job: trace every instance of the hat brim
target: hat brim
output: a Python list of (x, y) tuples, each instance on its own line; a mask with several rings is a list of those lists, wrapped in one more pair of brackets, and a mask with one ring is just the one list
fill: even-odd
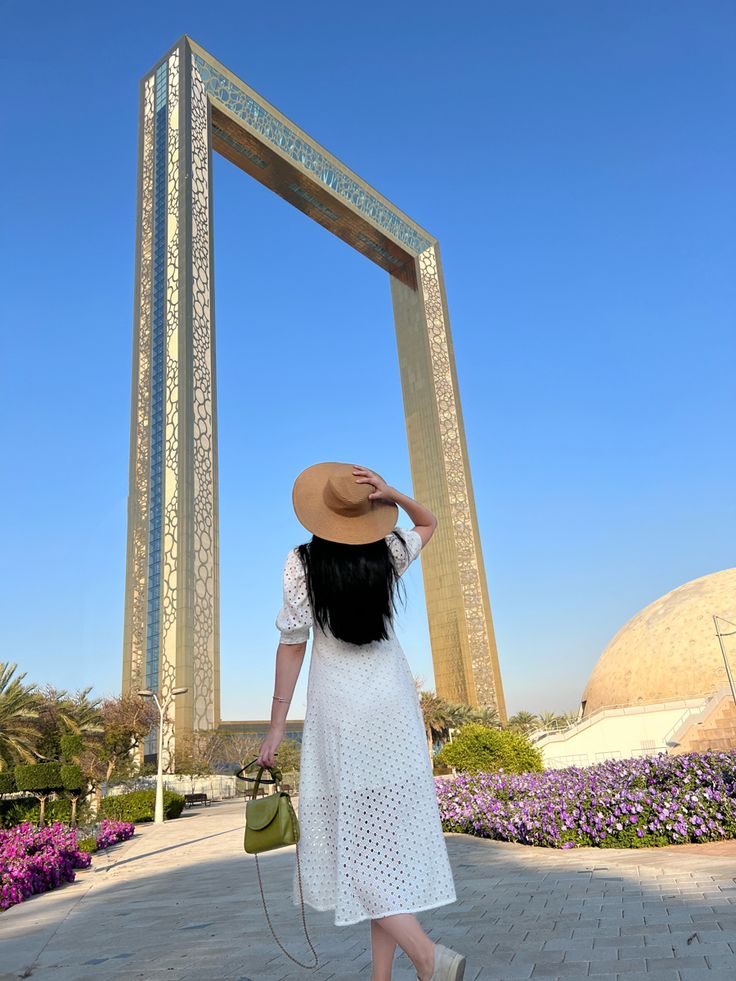
[(381, 500), (369, 501), (370, 509), (364, 514), (353, 516), (344, 516), (331, 511), (324, 502), (324, 491), (328, 479), (336, 474), (352, 474), (353, 465), (334, 462), (323, 462), (308, 467), (297, 476), (293, 487), (292, 498), (294, 510), (299, 521), (311, 533), (326, 540), (346, 544), (366, 544), (380, 540), (392, 531), (398, 521), (398, 506), (394, 503)]

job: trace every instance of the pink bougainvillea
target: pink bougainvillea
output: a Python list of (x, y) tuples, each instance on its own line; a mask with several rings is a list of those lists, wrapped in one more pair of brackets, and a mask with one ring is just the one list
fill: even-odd
[(119, 842), (124, 841), (132, 837), (135, 831), (134, 823), (105, 819), (100, 823), (96, 837), (97, 849), (103, 849)]
[(24, 823), (7, 830), (0, 830), (0, 910), (6, 909), (30, 896), (54, 888), (64, 882), (74, 881), (76, 870), (88, 867), (92, 858), (77, 848), (76, 831), (58, 822), (40, 830), (30, 823)]
[[(31, 896), (54, 888), (65, 882), (74, 882), (76, 870), (86, 868), (91, 864), (92, 856), (78, 848), (76, 830), (57, 822), (41, 830), (29, 823), (24, 823), (7, 830), (0, 830), (0, 910), (5, 910)], [(131, 838), (136, 828), (131, 823), (104, 819), (98, 826), (95, 838), (98, 850)]]

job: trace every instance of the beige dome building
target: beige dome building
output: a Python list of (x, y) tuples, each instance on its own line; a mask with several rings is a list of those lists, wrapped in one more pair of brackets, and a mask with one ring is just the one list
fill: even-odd
[(728, 682), (723, 659), (714, 628), (713, 614), (736, 623), (736, 567), (689, 581), (649, 604), (622, 627), (604, 650), (590, 677), (582, 697), (583, 717), (604, 707), (614, 705), (645, 705), (678, 698), (688, 698), (712, 694)]
[[(562, 731), (539, 732), (533, 736), (548, 766), (584, 765), (607, 759), (646, 755), (659, 752), (736, 748), (736, 706), (714, 624), (713, 615), (736, 624), (736, 567), (691, 580), (646, 606), (616, 633), (595, 665), (582, 696), (579, 720)], [(732, 671), (736, 671), (736, 637), (725, 637), (724, 643)], [(736, 628), (721, 622), (722, 633)]]

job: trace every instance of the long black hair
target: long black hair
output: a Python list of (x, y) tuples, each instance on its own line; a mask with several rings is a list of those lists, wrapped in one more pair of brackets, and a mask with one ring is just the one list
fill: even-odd
[[(337, 638), (352, 644), (362, 645), (387, 638), (397, 608), (396, 599), (398, 591), (402, 590), (402, 600), (406, 601), (404, 587), (393, 563), (389, 547), (385, 539), (362, 545), (351, 545), (332, 542), (313, 535), (312, 540), (297, 547), (297, 551), (304, 566), (309, 597), (315, 621), (323, 630), (328, 629)], [(399, 531), (393, 531), (397, 538), (408, 552), (406, 542)]]

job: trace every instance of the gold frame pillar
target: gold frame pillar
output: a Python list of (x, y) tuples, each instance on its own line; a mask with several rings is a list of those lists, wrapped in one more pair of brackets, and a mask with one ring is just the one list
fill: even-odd
[(215, 728), (220, 722), (217, 441), (212, 229), (212, 150), (216, 151), (390, 273), (414, 493), (439, 515), (439, 529), (422, 559), (437, 694), (450, 700), (496, 709), (502, 722), (507, 719), (472, 490), (438, 242), (188, 36), (183, 35), (140, 81), (135, 301), (123, 673), (123, 690), (152, 686), (164, 696), (175, 686), (188, 686), (189, 694), (176, 698), (175, 715), (165, 730), (166, 764), (170, 764), (177, 737), (193, 730)]
[(417, 257), (417, 289), (411, 289), (392, 276), (391, 286), (414, 494), (437, 514), (439, 523), (430, 547), (422, 554), (422, 566), (437, 694), (449, 701), (495, 708), (502, 722), (508, 721), (484, 568), (459, 395), (439, 247), (437, 241)]

